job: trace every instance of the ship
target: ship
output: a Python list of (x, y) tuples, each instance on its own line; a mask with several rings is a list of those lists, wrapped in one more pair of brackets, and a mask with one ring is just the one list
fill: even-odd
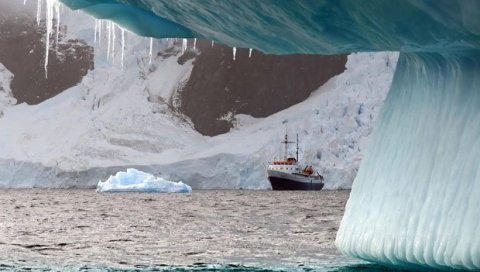
[[(315, 172), (312, 166), (307, 164), (303, 165), (299, 164), (298, 155), (298, 133), (296, 142), (288, 141), (288, 133), (285, 133), (284, 139), (281, 143), (285, 145), (285, 153), (283, 159), (270, 162), (267, 169), (267, 175), (273, 190), (321, 190), (324, 185), (323, 181), (324, 177), (317, 172)], [(288, 157), (288, 144), (296, 143), (296, 157)]]

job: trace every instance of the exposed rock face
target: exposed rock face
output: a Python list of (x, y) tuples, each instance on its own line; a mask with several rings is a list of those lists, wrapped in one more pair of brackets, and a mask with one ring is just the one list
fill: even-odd
[[(236, 60), (233, 60), (232, 48), (216, 44), (212, 47), (211, 42), (198, 40), (196, 50), (188, 50), (177, 60), (180, 65), (194, 58), (193, 69), (188, 80), (181, 83), (175, 96), (176, 108), (191, 119), (196, 130), (202, 134), (212, 136), (228, 132), (233, 127), (235, 114), (246, 114), (255, 117), (266, 117), (305, 100), (311, 93), (331, 78), (345, 71), (346, 55), (329, 56), (311, 55), (290, 55), (286, 56), (266, 55), (254, 50), (250, 59), (248, 49), (237, 49)], [(66, 26), (61, 26), (60, 43), (52, 41), (48, 69), (48, 80), (45, 76), (44, 66), (45, 48), (45, 25), (37, 26), (34, 15), (30, 13), (37, 6), (23, 7), (21, 1), (0, 0), (0, 62), (15, 76), (11, 82), (11, 90), (18, 103), (38, 104), (79, 83), (89, 70), (94, 68), (94, 49), (81, 40), (69, 40), (65, 38)], [(167, 57), (175, 57), (167, 52), (159, 52)], [(191, 46), (194, 40), (189, 40)]]
[[(89, 69), (93, 69), (93, 48), (78, 40), (64, 40), (63, 35), (67, 30), (65, 26), (61, 28), (60, 40), (58, 44), (52, 43), (51, 48), (48, 69), (49, 69), (48, 80), (45, 76), (44, 66), (45, 50), (45, 34), (44, 24), (37, 26), (32, 16), (25, 12), (11, 11), (12, 7), (4, 1), (0, 1), (0, 62), (15, 75), (11, 83), (12, 92), (18, 103), (38, 104), (79, 83), (87, 73)], [(52, 33), (54, 38), (56, 33)]]
[(232, 126), (229, 116), (236, 114), (247, 114), (256, 117), (265, 117), (303, 101), (315, 90), (335, 75), (343, 73), (347, 59), (346, 55), (323, 56), (317, 55), (289, 55), (285, 56), (265, 55), (255, 50), (249, 59), (249, 49), (237, 49), (235, 62), (233, 59), (232, 48), (215, 44), (212, 48), (210, 41), (197, 41), (197, 47), (200, 52), (194, 62), (194, 67), (188, 82), (181, 92), (181, 111), (192, 119), (196, 130), (203, 134), (212, 136), (228, 132)]

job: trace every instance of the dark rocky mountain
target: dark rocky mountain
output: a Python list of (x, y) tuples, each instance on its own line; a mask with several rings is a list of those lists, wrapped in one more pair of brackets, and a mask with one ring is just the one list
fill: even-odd
[(265, 117), (294, 105), (306, 99), (311, 93), (335, 75), (343, 73), (347, 59), (346, 55), (323, 56), (319, 55), (266, 55), (254, 50), (250, 59), (249, 56), (249, 49), (237, 49), (235, 62), (233, 59), (232, 48), (216, 44), (212, 47), (210, 41), (197, 41), (199, 53), (194, 62), (194, 66), (189, 80), (181, 92), (181, 111), (192, 119), (196, 130), (205, 135), (216, 135), (228, 132), (232, 126), (232, 122), (228, 120), (218, 120), (229, 113), (236, 114), (246, 114), (256, 117)]
[(63, 25), (58, 44), (52, 43), (50, 53), (48, 69), (48, 78), (45, 77), (44, 65), (45, 51), (45, 27), (43, 23), (38, 27), (33, 17), (25, 11), (19, 10), (12, 12), (13, 7), (0, 0), (0, 62), (15, 75), (11, 84), (13, 94), (19, 103), (36, 104), (40, 103), (79, 83), (89, 70), (93, 68), (93, 48), (80, 40), (64, 40), (64, 35), (67, 30)]
[[(256, 117), (265, 117), (287, 108), (304, 100), (314, 91), (334, 76), (344, 71), (347, 59), (346, 55), (323, 56), (319, 55), (266, 55), (254, 50), (249, 58), (249, 49), (237, 48), (236, 61), (233, 60), (232, 48), (216, 44), (212, 47), (210, 41), (198, 40), (196, 50), (190, 50), (178, 57), (178, 63), (182, 64), (190, 59), (194, 59), (190, 79), (181, 85), (177, 94), (177, 110), (191, 119), (196, 130), (205, 135), (212, 136), (228, 132), (233, 126), (234, 121), (232, 116), (236, 114), (246, 114)], [(45, 50), (45, 24), (37, 25), (33, 14), (27, 13), (34, 7), (26, 8), (21, 6), (21, 1), (12, 2), (5, 0), (0, 0), (0, 62), (15, 75), (10, 87), (18, 103), (38, 104), (79, 83), (89, 70), (94, 68), (94, 49), (81, 40), (68, 40), (64, 37), (68, 27), (62, 25), (59, 44), (52, 41), (48, 68), (49, 76), (45, 78), (44, 64)], [(165, 54), (170, 57), (176, 54)]]

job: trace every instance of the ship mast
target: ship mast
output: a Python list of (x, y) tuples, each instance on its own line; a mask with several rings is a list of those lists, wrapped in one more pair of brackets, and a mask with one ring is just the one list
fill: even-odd
[[(294, 142), (288, 141), (288, 136), (287, 131), (285, 134), (284, 141), (280, 142), (284, 144), (285, 144), (285, 151), (284, 158), (285, 162), (287, 160), (288, 152), (288, 144), (291, 143), (296, 143)], [(297, 162), (298, 160), (298, 133), (297, 135)]]
[(296, 135), (296, 157), (297, 163), (299, 162), (298, 151), (299, 151), (299, 147), (298, 132)]

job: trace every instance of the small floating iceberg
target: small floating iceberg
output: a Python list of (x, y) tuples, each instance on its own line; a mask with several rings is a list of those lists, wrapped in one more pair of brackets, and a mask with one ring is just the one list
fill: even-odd
[(97, 188), (97, 192), (150, 192), (173, 193), (188, 193), (192, 192), (192, 188), (188, 185), (180, 181), (176, 182), (169, 181), (138, 170), (137, 169), (129, 168), (124, 172), (120, 171), (109, 177), (105, 182), (99, 181)]

